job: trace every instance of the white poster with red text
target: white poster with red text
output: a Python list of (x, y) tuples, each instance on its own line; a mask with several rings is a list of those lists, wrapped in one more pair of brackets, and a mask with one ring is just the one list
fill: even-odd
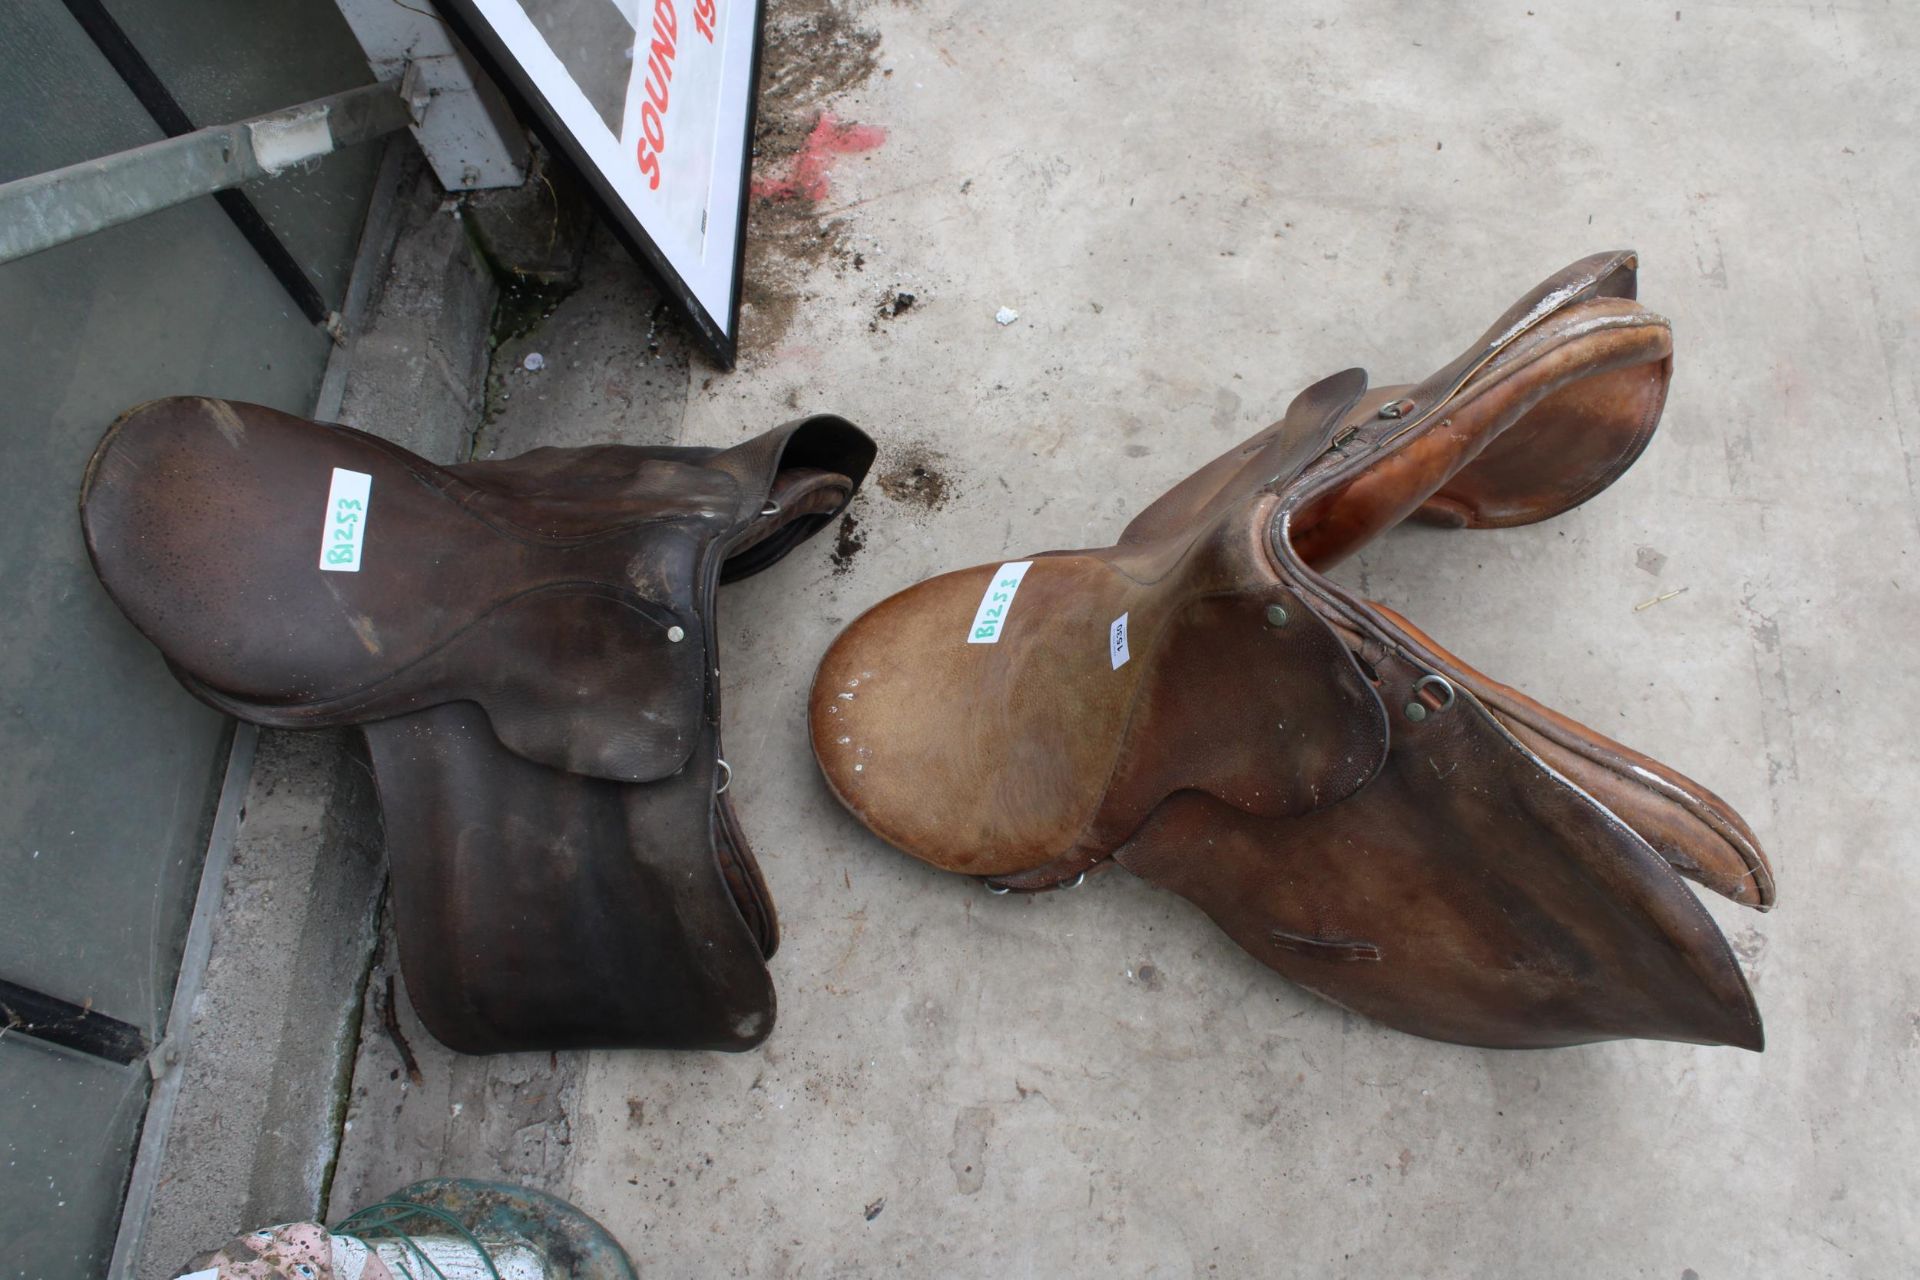
[(472, 7), (502, 42), (592, 165), (630, 211), (706, 312), (726, 333), (734, 316), (734, 256), (746, 164), (758, 0), (470, 0)]

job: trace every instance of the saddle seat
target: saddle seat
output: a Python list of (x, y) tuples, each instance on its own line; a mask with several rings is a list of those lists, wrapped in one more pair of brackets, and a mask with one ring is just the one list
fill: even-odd
[(106, 589), (195, 695), (240, 719), (291, 729), (357, 724), (364, 734), (383, 810), (403, 971), (417, 1012), (445, 1044), (472, 1052), (591, 1046), (749, 1048), (772, 1029), (775, 995), (764, 964), (778, 946), (774, 907), (729, 800), (719, 741), (718, 653), (712, 625), (716, 586), (770, 566), (844, 507), (874, 456), (870, 440), (838, 417), (809, 417), (729, 449), (620, 446), (536, 450), (511, 460), (439, 467), (380, 437), (251, 405), (177, 397), (136, 407), (111, 426), (87, 469), (80, 503), (89, 551)]
[(1113, 544), (939, 576), (884, 601), (849, 626), (821, 662), (809, 707), (813, 747), (832, 792), (878, 835), (924, 861), (1021, 892), (1060, 887), (1117, 864), (1194, 900), (1256, 958), (1334, 1001), (1416, 1034), (1483, 1045), (1533, 1047), (1633, 1035), (1760, 1047), (1758, 1011), (1725, 942), (1679, 875), (1762, 910), (1773, 902), (1772, 874), (1751, 833), (1726, 803), (1689, 779), (1479, 674), (1390, 610), (1355, 597), (1320, 572), (1407, 517), (1458, 527), (1500, 527), (1546, 519), (1602, 491), (1644, 450), (1663, 406), (1671, 365), (1670, 327), (1635, 301), (1634, 259), (1621, 252), (1579, 261), (1531, 291), (1460, 357), (1420, 384), (1370, 390), (1354, 369), (1308, 387), (1275, 426), (1204, 467), (1143, 511)]

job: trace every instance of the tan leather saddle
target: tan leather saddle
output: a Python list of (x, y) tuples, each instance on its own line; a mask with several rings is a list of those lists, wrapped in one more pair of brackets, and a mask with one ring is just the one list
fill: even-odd
[(813, 748), (834, 794), (877, 834), (914, 856), (1009, 891), (1067, 887), (1114, 862), (1197, 903), (1254, 957), (1332, 1001), (1418, 1035), (1488, 1046), (1537, 1047), (1632, 1036), (1762, 1047), (1761, 1023), (1740, 967), (1681, 875), (1757, 909), (1772, 904), (1773, 877), (1747, 825), (1706, 788), (1476, 672), (1389, 609), (1359, 598), (1320, 572), (1405, 517), (1482, 529), (1540, 521), (1585, 501), (1616, 479), (1645, 447), (1663, 407), (1670, 371), (1670, 327), (1635, 302), (1635, 258), (1616, 252), (1579, 261), (1532, 290), (1460, 357), (1420, 384), (1371, 390), (1357, 368), (1309, 386), (1276, 425), (1202, 468), (1139, 514), (1113, 547), (1049, 553), (936, 577), (884, 601), (849, 626), (820, 664), (809, 708)]
[(720, 754), (715, 587), (769, 566), (844, 508), (875, 454), (869, 438), (839, 417), (809, 417), (725, 450), (618, 446), (537, 450), (507, 461), (440, 467), (378, 437), (245, 404), (178, 397), (137, 407), (111, 426), (88, 467), (80, 504), (88, 547), (103, 584), (190, 690), (218, 709), (260, 724), (293, 728), (359, 724), (366, 738), (383, 812), (403, 973), (422, 1022), (447, 1045), (471, 1052), (598, 1046), (748, 1049), (772, 1030), (776, 1000), (765, 963), (778, 944), (774, 908), (728, 798), (730, 772)]

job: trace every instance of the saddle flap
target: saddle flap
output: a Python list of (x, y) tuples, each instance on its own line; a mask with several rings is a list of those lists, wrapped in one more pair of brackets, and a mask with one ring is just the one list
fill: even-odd
[[(680, 460), (625, 460), (625, 499), (594, 504), (592, 522), (546, 528), (544, 488), (568, 488), (568, 475), (534, 459), (535, 494), (515, 500), (504, 488), (484, 490), (379, 438), (256, 406), (178, 397), (138, 407), (113, 424), (89, 466), (80, 504), (88, 547), (100, 579), (133, 623), (156, 644), (190, 689), (220, 710), (260, 723), (290, 728), (356, 723), (462, 699), (482, 704), (502, 742), (531, 760), (596, 776), (639, 782), (668, 776), (685, 765), (703, 714), (706, 683), (705, 635), (695, 593), (717, 504), (735, 502), (731, 480)], [(605, 487), (615, 455), (589, 453), (586, 470)]]
[[(1195, 902), (1254, 957), (1333, 1002), (1412, 1034), (1490, 1047), (1543, 1047), (1633, 1036), (1760, 1048), (1763, 1034), (1750, 989), (1714, 923), (1667, 864), (1623, 822), (1528, 752), (1467, 692), (1446, 710), (1417, 721), (1396, 715), (1394, 750), (1362, 798), (1283, 821), (1261, 819), (1191, 792), (1171, 799), (1115, 857), (1126, 868)], [(1394, 663), (1382, 689), (1390, 703), (1412, 699), (1416, 669)]]
[(409, 996), (426, 1027), (443, 1043), (467, 1053), (607, 1047), (741, 1051), (760, 1043), (774, 1026), (775, 992), (764, 961), (774, 942), (770, 903), (741, 901), (738, 874), (715, 854), (728, 840), (707, 777), (690, 787), (638, 787), (546, 768), (502, 748), (473, 704), (456, 703), (364, 726), (381, 800), (400, 954)]

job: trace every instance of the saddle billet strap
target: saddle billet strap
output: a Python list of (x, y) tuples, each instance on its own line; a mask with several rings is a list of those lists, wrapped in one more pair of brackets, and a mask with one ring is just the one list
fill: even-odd
[[(844, 476), (856, 489), (870, 468), (878, 450), (869, 437), (848, 421), (835, 415), (821, 414), (800, 419), (710, 456), (705, 465), (736, 480), (743, 500), (736, 514), (736, 524), (758, 518), (768, 495), (797, 482), (796, 477), (810, 471)], [(817, 519), (806, 526), (811, 531), (821, 524)]]
[(1733, 808), (1710, 790), (1664, 764), (1619, 743), (1480, 673), (1391, 609), (1370, 600), (1368, 609), (1391, 622), (1400, 637), (1416, 646), (1415, 660), (1473, 694), (1513, 736), (1556, 772), (1561, 773), (1624, 819), (1680, 874), (1732, 900), (1761, 911), (1772, 909), (1776, 892), (1772, 871), (1754, 833)]
[(713, 811), (713, 844), (717, 863), (737, 907), (757, 941), (763, 958), (771, 960), (779, 947), (779, 927), (771, 893), (735, 812), (728, 789), (716, 793)]
[[(761, 499), (757, 511), (725, 541), (719, 583), (732, 583), (766, 570), (846, 508), (877, 452), (869, 439), (842, 418), (819, 414), (793, 425), (767, 442), (750, 442), (733, 461)], [(738, 909), (759, 941), (764, 959), (771, 959), (778, 947), (779, 931), (772, 896), (731, 800), (731, 770), (713, 797), (713, 846), (717, 863)], [(714, 727), (715, 752), (719, 751), (717, 688), (710, 704)], [(764, 477), (764, 493), (757, 487)]]
[(720, 577), (723, 584), (738, 581), (770, 566), (844, 509), (856, 487), (854, 478), (816, 468), (793, 467), (780, 470), (767, 494), (761, 511), (728, 543), (727, 562)]
[(1015, 893), (1032, 894), (1079, 887), (1089, 875), (1098, 874), (1109, 867), (1113, 850), (1081, 846), (1077, 847), (1032, 869), (1019, 872), (983, 877), (983, 882), (988, 891), (995, 894)]

